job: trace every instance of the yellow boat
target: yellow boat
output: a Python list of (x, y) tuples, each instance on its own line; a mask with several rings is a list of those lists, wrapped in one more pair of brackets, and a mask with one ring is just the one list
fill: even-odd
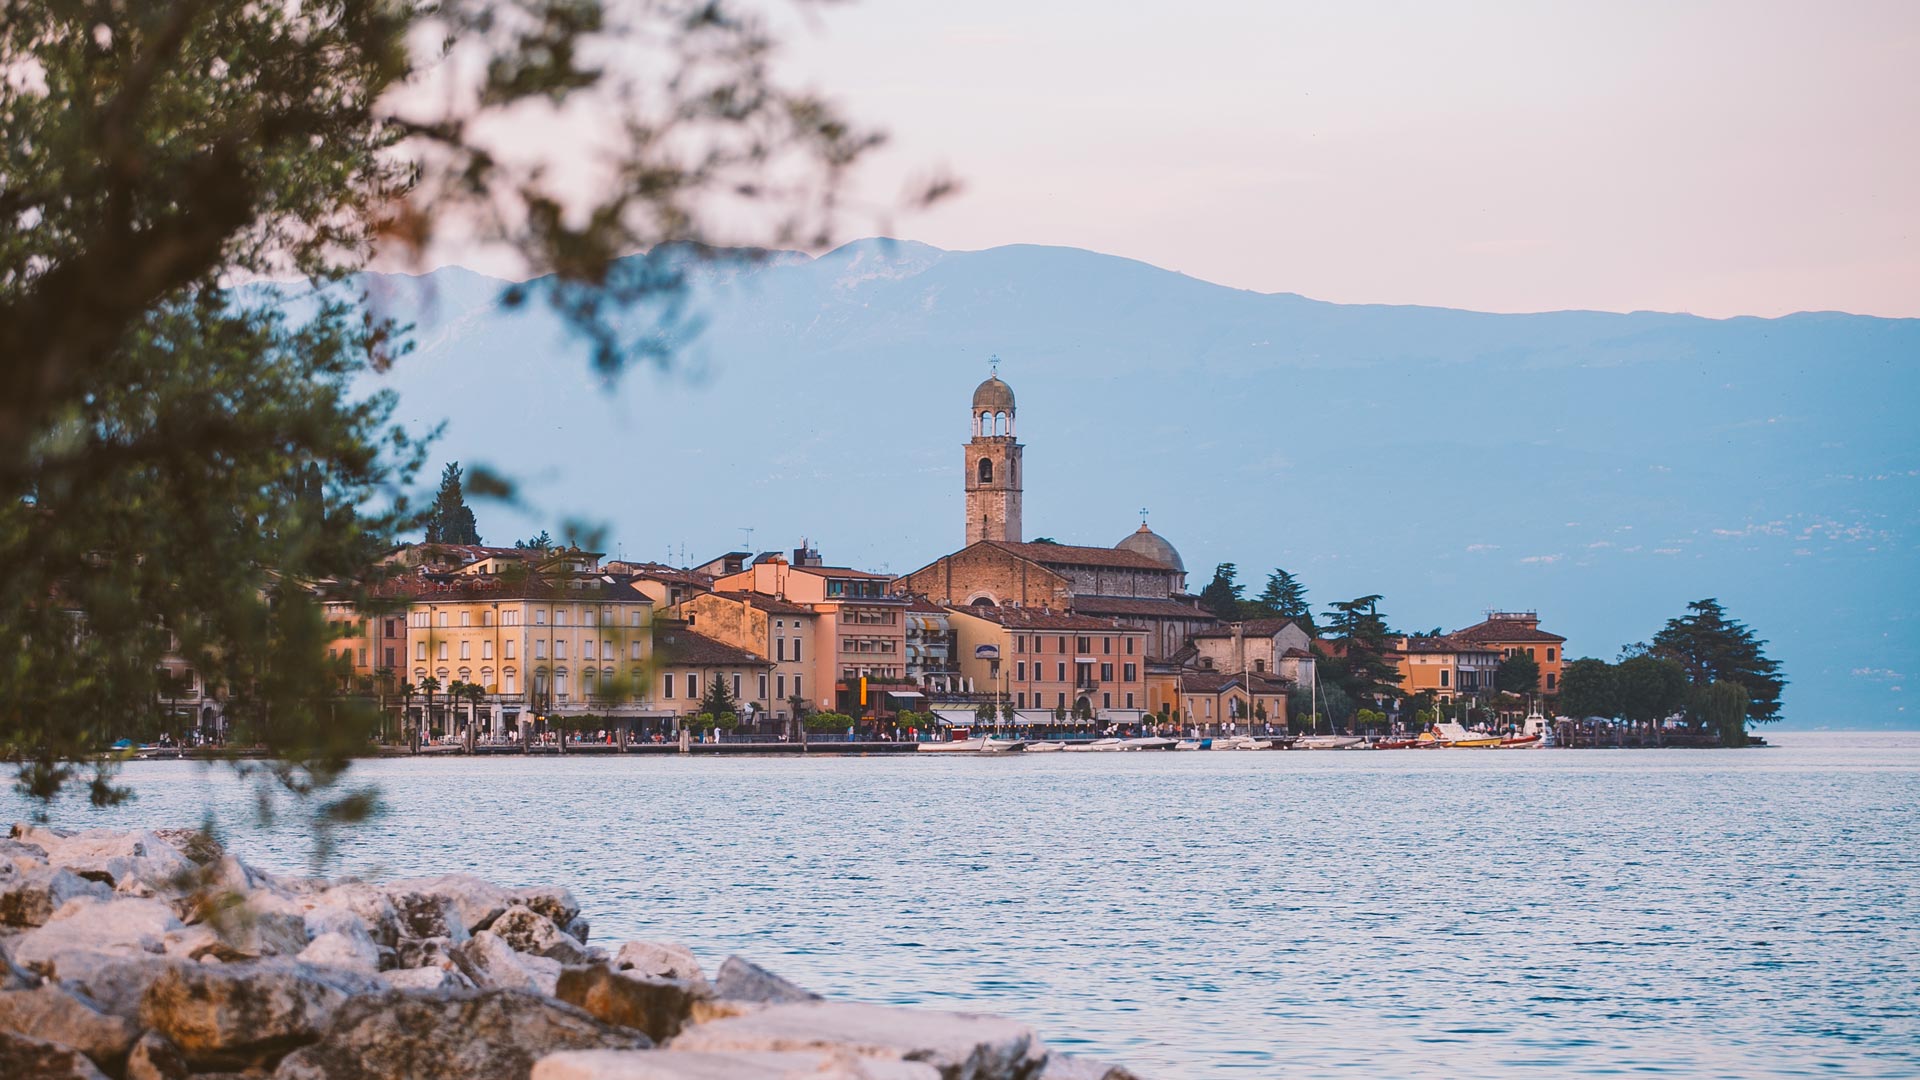
[(1488, 748), (1497, 747), (1504, 741), (1501, 735), (1490, 735), (1469, 731), (1457, 722), (1444, 721), (1434, 725), (1438, 740), (1445, 746), (1451, 748)]

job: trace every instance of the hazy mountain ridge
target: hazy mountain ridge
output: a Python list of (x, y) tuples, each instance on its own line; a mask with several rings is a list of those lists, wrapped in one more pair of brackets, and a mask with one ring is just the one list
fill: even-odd
[[(609, 395), (588, 370), (584, 352), (537, 302), (513, 314), (495, 308), (499, 282), (453, 268), (424, 276), (438, 301), (419, 318), (419, 350), (391, 376), (411, 423), (450, 421), (440, 456), (485, 462), (523, 477), (542, 510), (602, 518), (630, 555), (654, 558), (741, 546), (748, 525), (759, 549), (816, 539), (832, 558), (904, 572), (958, 545), (966, 399), (995, 352), (1019, 397), (1030, 534), (1111, 544), (1137, 524), (1141, 505), (1184, 555), (1199, 587), (1215, 561), (1239, 561), (1251, 586), (1276, 562), (1303, 575), (1318, 603), (1379, 590), (1397, 624), (1463, 626), (1489, 606), (1539, 607), (1576, 654), (1611, 655), (1699, 596), (1718, 595), (1774, 641), (1793, 678), (1787, 712), (1805, 723), (1913, 722), (1900, 708), (1920, 636), (1896, 598), (1919, 593), (1920, 460), (1908, 415), (1920, 392), (1920, 322), (1826, 313), (1720, 320), (1665, 313), (1560, 312), (1506, 316), (1426, 307), (1341, 304), (1227, 288), (1137, 262), (1078, 250), (1025, 245), (955, 253), (908, 242), (860, 241), (815, 259), (789, 254), (696, 274), (689, 298), (706, 325), (685, 350), (687, 377), (634, 371)], [(481, 506), (482, 533), (499, 541), (539, 528)], [(400, 277), (374, 279), (391, 311), (414, 311)]]

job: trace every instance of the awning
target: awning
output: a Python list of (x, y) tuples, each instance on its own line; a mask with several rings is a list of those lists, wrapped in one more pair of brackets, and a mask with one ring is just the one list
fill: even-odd
[(924, 694), (917, 691), (896, 691), (890, 690), (885, 692), (886, 696), (897, 699), (914, 699), (924, 697)]

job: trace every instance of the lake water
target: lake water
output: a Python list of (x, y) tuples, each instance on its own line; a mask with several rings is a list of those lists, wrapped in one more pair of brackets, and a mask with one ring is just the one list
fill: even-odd
[[(1778, 748), (1742, 751), (1077, 754), (841, 759), (584, 758), (388, 760), (355, 768), (381, 784), (390, 812), (349, 834), (329, 871), (389, 875), (469, 870), (508, 884), (565, 883), (585, 902), (598, 942), (640, 937), (686, 941), (711, 967), (734, 951), (831, 996), (1011, 1014), (1031, 1022), (1056, 1046), (1126, 1062), (1153, 1076), (1421, 1077), (1652, 1074), (1693, 1077), (1920, 1076), (1920, 734), (1775, 735)], [(290, 818), (258, 826), (247, 790), (222, 770), (168, 761), (129, 768), (139, 801), (106, 813), (64, 803), (54, 817), (62, 826), (192, 824), (210, 806), (240, 853), (268, 869), (306, 871), (310, 845)], [(9, 791), (0, 807), (17, 819), (29, 808)]]

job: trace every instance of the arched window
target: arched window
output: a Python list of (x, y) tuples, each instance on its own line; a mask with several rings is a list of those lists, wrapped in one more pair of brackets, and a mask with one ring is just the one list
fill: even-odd
[(991, 460), (987, 458), (981, 458), (978, 464), (978, 478), (980, 483), (993, 483), (993, 465)]

